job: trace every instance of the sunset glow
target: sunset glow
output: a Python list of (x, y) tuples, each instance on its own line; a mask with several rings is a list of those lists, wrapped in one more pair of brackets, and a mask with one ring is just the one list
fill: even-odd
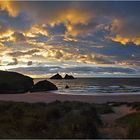
[(77, 76), (82, 76), (88, 73), (90, 76), (103, 75), (101, 76), (110, 75), (140, 75), (140, 31), (139, 33), (140, 25), (139, 17), (140, 9), (140, 2), (97, 2), (93, 1), (85, 2), (76, 2), (72, 1), (64, 2), (34, 1), (36, 2), (28, 1), (1, 1), (0, 4), (0, 70), (10, 70), (19, 72), (36, 77), (53, 74), (58, 72), (63, 73), (72, 73)]

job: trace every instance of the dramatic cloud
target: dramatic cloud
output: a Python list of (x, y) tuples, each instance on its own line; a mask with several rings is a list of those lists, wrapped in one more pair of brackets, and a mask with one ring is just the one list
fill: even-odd
[[(70, 22), (71, 24), (84, 23), (88, 23), (86, 22), (97, 17), (102, 16), (113, 19), (112, 27), (113, 29), (117, 29), (116, 32), (120, 32), (125, 35), (128, 34), (135, 35), (139, 35), (139, 33), (137, 30), (139, 27), (139, 19), (138, 17), (140, 12), (139, 5), (140, 7), (140, 2), (99, 2), (76, 2), (72, 1), (68, 2), (31, 2), (33, 1), (27, 2), (22, 2), (11, 1), (7, 2), (1, 2), (1, 7), (4, 7), (1, 9), (7, 9), (10, 14), (14, 16), (19, 14), (21, 12), (27, 12), (29, 16), (30, 15), (36, 19), (40, 21), (47, 22), (55, 23), (62, 22)], [(129, 27), (132, 27), (133, 24), (133, 29)], [(134, 21), (137, 20), (137, 22)], [(82, 17), (81, 15), (82, 12)]]
[[(86, 73), (86, 70), (90, 69), (90, 74), (98, 73), (123, 74), (139, 74), (140, 58), (140, 34), (139, 30), (140, 26), (140, 2), (138, 1), (133, 2), (129, 1), (120, 2), (122, 1), (110, 1), (106, 2), (101, 1), (95, 2), (97, 1), (70, 1), (66, 2), (64, 1), (60, 2), (48, 1), (1, 1), (0, 4), (0, 58), (1, 56), (0, 68), (5, 69), (9, 69), (11, 65), (17, 69), (14, 70), (19, 70), (23, 69), (31, 74), (31, 70), (34, 72), (33, 68), (37, 69), (38, 73), (43, 70), (49, 73), (60, 71), (64, 73), (66, 71), (68, 72), (73, 71), (73, 73)], [(59, 66), (65, 65), (69, 66), (69, 68), (57, 68)], [(46, 65), (52, 65), (48, 67), (46, 71)], [(93, 65), (89, 67), (83, 65)], [(51, 67), (56, 66), (56, 68), (51, 68)], [(23, 68), (24, 66), (29, 69)], [(81, 68), (82, 72), (79, 72)]]

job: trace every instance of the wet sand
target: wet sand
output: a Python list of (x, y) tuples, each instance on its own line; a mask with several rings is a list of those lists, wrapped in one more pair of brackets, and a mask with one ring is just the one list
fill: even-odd
[(100, 94), (92, 95), (77, 95), (63, 94), (59, 94), (48, 92), (37, 92), (35, 93), (16, 94), (0, 94), (0, 100), (3, 101), (9, 101), (26, 102), (32, 103), (37, 102), (43, 102), (47, 103), (52, 102), (57, 100), (62, 101), (79, 101), (93, 103), (98, 103), (115, 102), (140, 102), (140, 93), (134, 94), (116, 94), (98, 95)]

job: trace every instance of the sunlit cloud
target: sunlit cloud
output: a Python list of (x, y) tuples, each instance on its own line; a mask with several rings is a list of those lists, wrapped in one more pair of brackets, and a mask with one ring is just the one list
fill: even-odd
[[(42, 2), (36, 1), (5, 1), (0, 1), (0, 64), (2, 69), (7, 69), (16, 68), (16, 70), (25, 67), (25, 69), (32, 66), (37, 67), (41, 65), (42, 70), (47, 64), (58, 66), (62, 65), (66, 67), (73, 67), (78, 65), (81, 69), (84, 69), (84, 65), (92, 65), (92, 67), (107, 66), (121, 67), (125, 68), (121, 71), (113, 71), (114, 74), (127, 73), (131, 73), (127, 68), (131, 69), (132, 67), (136, 67), (132, 73), (137, 73), (138, 68), (140, 65), (139, 57), (140, 59), (140, 34), (139, 30), (140, 26), (139, 14), (140, 4), (137, 2), (96, 2), (92, 1), (86, 2), (76, 2), (72, 1), (66, 2), (50, 2), (46, 1)], [(110, 73), (110, 67), (107, 71), (103, 71), (105, 74)], [(64, 69), (58, 68), (57, 71), (62, 70), (62, 74)], [(51, 71), (56, 72), (51, 67)], [(79, 73), (77, 72), (73, 71), (73, 73)], [(27, 71), (31, 74), (34, 73)]]
[(2, 0), (4, 1), (0, 1), (0, 9), (5, 10), (7, 10), (11, 16), (17, 16), (18, 12), (15, 7), (15, 11), (13, 7), (14, 6), (12, 1), (6, 0)]
[(116, 37), (112, 37), (112, 40), (118, 42), (122, 43), (124, 45), (128, 43), (132, 42), (137, 45), (140, 45), (140, 37), (137, 38), (133, 37), (123, 37), (119, 35), (114, 36)]

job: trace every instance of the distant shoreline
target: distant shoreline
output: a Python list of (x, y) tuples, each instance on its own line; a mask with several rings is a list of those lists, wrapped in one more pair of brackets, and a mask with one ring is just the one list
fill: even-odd
[(35, 92), (37, 93), (33, 93), (17, 94), (0, 94), (0, 101), (9, 101), (22, 102), (26, 102), (31, 103), (40, 102), (49, 103), (57, 100), (62, 101), (77, 101), (93, 103), (98, 103), (115, 102), (140, 102), (140, 93), (134, 94), (120, 94), (100, 95), (82, 95), (58, 94), (51, 92)]

